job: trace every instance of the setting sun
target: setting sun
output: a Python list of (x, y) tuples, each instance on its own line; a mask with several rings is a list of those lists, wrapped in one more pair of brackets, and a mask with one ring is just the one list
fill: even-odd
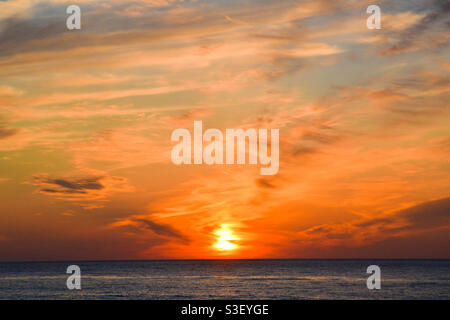
[(237, 245), (233, 242), (240, 239), (233, 234), (232, 230), (229, 229), (228, 225), (224, 224), (221, 228), (215, 231), (215, 235), (218, 236), (217, 241), (214, 245), (215, 248), (221, 250), (232, 250), (236, 249)]

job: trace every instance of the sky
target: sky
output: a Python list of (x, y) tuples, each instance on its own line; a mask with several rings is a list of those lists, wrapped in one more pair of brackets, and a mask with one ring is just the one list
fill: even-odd
[[(450, 94), (449, 1), (407, 0), (376, 1), (381, 9), (381, 29), (367, 29), (367, 7), (373, 1), (183, 0), (90, 1), (86, 0), (0, 1), (0, 261), (140, 259), (319, 258), (450, 258)], [(171, 160), (171, 133), (178, 128), (193, 130), (193, 122), (201, 120), (206, 128), (276, 128), (280, 130), (278, 174), (261, 176), (258, 165), (175, 165)], [(81, 30), (66, 29), (66, 6), (74, 4), (81, 6)]]

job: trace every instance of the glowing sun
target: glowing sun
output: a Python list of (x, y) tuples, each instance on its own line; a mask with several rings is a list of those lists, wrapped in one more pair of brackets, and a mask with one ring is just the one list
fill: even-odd
[(220, 229), (217, 229), (214, 233), (217, 237), (217, 241), (214, 245), (215, 248), (219, 250), (227, 250), (225, 251), (236, 249), (237, 245), (233, 242), (239, 240), (233, 233), (226, 224), (223, 224)]

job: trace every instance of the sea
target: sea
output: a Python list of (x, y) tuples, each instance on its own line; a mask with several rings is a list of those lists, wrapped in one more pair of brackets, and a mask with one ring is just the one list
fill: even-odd
[[(82, 261), (60, 262), (12, 262), (0, 263), (0, 299), (37, 299), (41, 300), (54, 299), (100, 300), (123, 299), (169, 300), (240, 299), (300, 300), (311, 299), (431, 299), (448, 300), (450, 296), (450, 260), (374, 260), (179, 260), (157, 261)], [(81, 290), (68, 290), (67, 279), (71, 274), (66, 273), (69, 265), (78, 265), (81, 272)], [(371, 265), (378, 265), (381, 271), (381, 288), (369, 290), (367, 286), (368, 277), (367, 268)]]

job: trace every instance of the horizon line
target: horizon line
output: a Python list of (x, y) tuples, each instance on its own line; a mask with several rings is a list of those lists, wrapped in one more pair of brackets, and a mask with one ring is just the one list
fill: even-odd
[(54, 263), (77, 262), (82, 262), (80, 263), (89, 262), (157, 262), (180, 261), (285, 261), (308, 260), (321, 260), (325, 261), (354, 260), (398, 260), (396, 261), (405, 260), (450, 260), (450, 258), (251, 258), (247, 259), (243, 258), (231, 258), (229, 259), (225, 258), (203, 259), (171, 259), (108, 259), (68, 260), (20, 260), (0, 261), (0, 263)]

